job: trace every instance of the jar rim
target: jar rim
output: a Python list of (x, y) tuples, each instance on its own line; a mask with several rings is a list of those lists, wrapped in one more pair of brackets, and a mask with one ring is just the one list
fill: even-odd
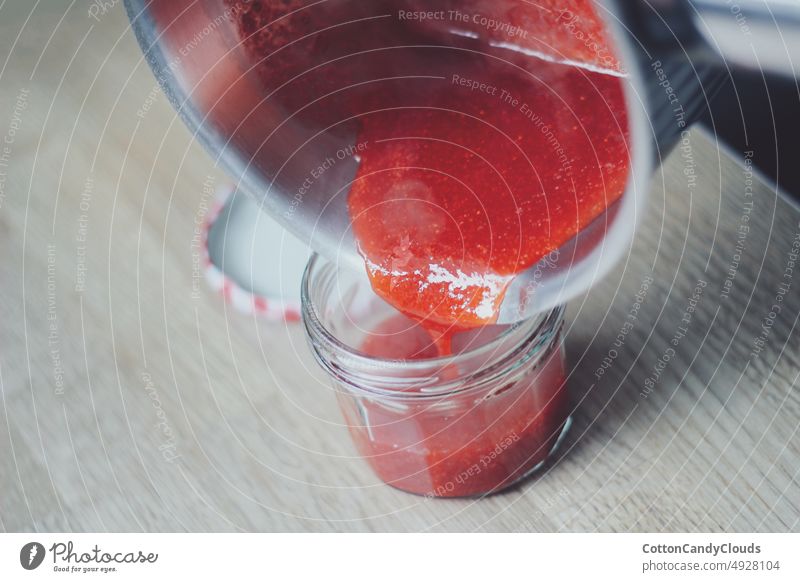
[[(528, 344), (544, 338), (546, 333), (555, 328), (563, 317), (564, 305), (559, 305), (547, 311), (538, 313), (534, 317), (511, 324), (495, 337), (473, 349), (446, 356), (439, 356), (414, 360), (386, 358), (369, 355), (356, 348), (341, 341), (331, 332), (323, 322), (311, 296), (311, 282), (315, 269), (327, 267), (335, 269), (335, 265), (315, 252), (311, 255), (304, 272), (301, 285), (301, 303), (302, 321), (309, 338), (322, 341), (326, 346), (346, 356), (347, 360), (369, 367), (375, 367), (383, 370), (400, 369), (411, 371), (421, 371), (435, 367), (443, 369), (461, 359), (479, 356), (498, 348), (511, 334), (516, 333), (525, 325), (530, 329), (524, 335), (531, 340)], [(467, 379), (462, 379), (458, 388), (437, 390), (435, 394), (431, 392), (419, 393), (411, 393), (397, 390), (369, 389), (382, 395), (412, 397), (439, 396), (469, 390), (473, 381), (482, 380), (506, 360), (518, 354), (520, 350), (510, 350), (509, 354), (504, 354), (498, 363), (487, 368)], [(349, 382), (347, 383), (360, 390), (366, 389), (362, 386)], [(320, 359), (317, 347), (312, 345), (316, 358)], [(325, 368), (331, 369), (327, 362), (321, 362)]]

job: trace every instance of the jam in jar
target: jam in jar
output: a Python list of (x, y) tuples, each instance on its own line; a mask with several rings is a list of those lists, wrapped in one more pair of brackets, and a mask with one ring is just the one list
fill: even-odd
[(451, 338), (452, 355), (441, 357), (428, 332), (420, 324), (395, 310), (373, 293), (364, 274), (340, 268), (316, 255), (307, 267), (303, 285), (303, 312), (305, 327), (314, 355), (332, 380), (347, 425), (358, 450), (381, 480), (395, 487), (416, 494), (440, 497), (476, 496), (499, 491), (537, 470), (554, 450), (569, 424), (570, 404), (566, 386), (562, 338), (563, 306), (514, 325), (492, 325), (455, 332)]

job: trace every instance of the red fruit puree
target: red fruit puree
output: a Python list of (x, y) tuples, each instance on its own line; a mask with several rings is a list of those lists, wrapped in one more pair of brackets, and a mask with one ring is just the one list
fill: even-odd
[[(543, 355), (538, 364), (515, 375), (510, 375), (485, 390), (470, 391), (427, 402), (412, 399), (388, 402), (380, 400), (354, 399), (340, 393), (340, 403), (354, 441), (375, 472), (384, 482), (409, 492), (440, 497), (459, 497), (483, 494), (499, 490), (515, 482), (545, 460), (561, 433), (570, 410), (560, 338)], [(424, 359), (436, 356), (437, 351), (426, 331), (400, 315), (377, 326), (360, 347), (369, 355), (382, 358)], [(467, 346), (474, 332), (460, 332), (453, 337), (454, 353)]]
[[(392, 340), (368, 338), (360, 348), (371, 355), (396, 359), (448, 355), (454, 332), (493, 323), (506, 289), (513, 278), (568, 241), (622, 195), (628, 173), (627, 124), (620, 73), (590, 0), (528, 2), (521, 0), (423, 0), (332, 1), (299, 10), (311, 2), (292, 0), (281, 2), (252, 2), (236, 12), (245, 49), (265, 58), (259, 72), (266, 89), (299, 124), (354, 138), (362, 145), (358, 171), (347, 198), (356, 239), (375, 292), (402, 312), (422, 323), (435, 340), (436, 351), (421, 337), (399, 332)], [(513, 406), (482, 404), (455, 418), (426, 414), (423, 404), (398, 411), (376, 405), (369, 411), (373, 427), (367, 439), (362, 429), (353, 429), (358, 444), (382, 479), (404, 489), (422, 493), (434, 491), (511, 439), (490, 466), (445, 495), (467, 495), (509, 482), (545, 458), (568, 413), (559, 350), (538, 368)], [(396, 444), (417, 442), (399, 453)]]

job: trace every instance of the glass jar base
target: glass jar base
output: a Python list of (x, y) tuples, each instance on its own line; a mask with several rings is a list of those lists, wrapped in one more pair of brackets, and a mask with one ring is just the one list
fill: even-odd
[(476, 499), (500, 493), (512, 488), (520, 484), (527, 479), (532, 477), (543, 468), (558, 450), (565, 439), (573, 423), (572, 417), (568, 416), (564, 422), (563, 426), (556, 440), (544, 458), (524, 473), (508, 483), (494, 489), (480, 493), (465, 495), (438, 495), (431, 493), (422, 493), (415, 491), (408, 490), (391, 483), (386, 483), (391, 487), (400, 491), (422, 497), (436, 499)]

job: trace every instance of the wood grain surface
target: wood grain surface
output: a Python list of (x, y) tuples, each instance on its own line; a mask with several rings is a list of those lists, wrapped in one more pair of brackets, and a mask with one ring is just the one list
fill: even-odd
[(142, 59), (120, 4), (94, 19), (85, 4), (4, 2), (0, 11), (0, 210), (0, 318), (0, 527), (5, 531), (408, 530), (445, 531), (783, 531), (800, 529), (799, 349), (800, 267), (791, 251), (800, 245), (800, 214), (748, 170), (744, 156), (721, 151), (712, 136), (695, 130), (653, 179), (648, 216), (626, 261), (588, 295), (570, 304), (567, 344), (576, 421), (564, 447), (545, 472), (506, 493), (479, 500), (429, 500), (384, 487), (355, 455), (329, 385), (312, 360), (299, 325), (267, 324), (236, 313), (198, 281), (192, 237), (209, 201), (203, 186), (225, 180), (171, 108)]

